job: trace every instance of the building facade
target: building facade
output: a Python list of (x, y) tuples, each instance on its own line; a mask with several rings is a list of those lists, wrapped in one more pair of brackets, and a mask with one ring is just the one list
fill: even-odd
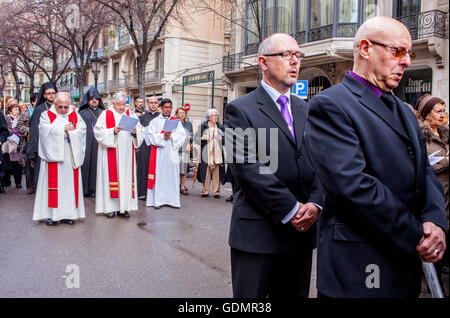
[[(214, 107), (222, 114), (224, 102), (227, 96), (227, 87), (223, 79), (222, 61), (226, 45), (225, 32), (226, 23), (224, 18), (208, 10), (192, 12), (186, 9), (185, 26), (181, 26), (174, 21), (167, 24), (156, 46), (152, 49), (146, 67), (144, 79), (145, 97), (156, 95), (159, 99), (170, 98), (173, 102), (174, 110), (179, 106), (190, 104), (188, 118), (196, 124), (203, 120), (207, 109)], [(124, 26), (115, 26), (100, 34), (99, 40), (94, 52), (100, 59), (98, 70), (97, 88), (103, 99), (109, 104), (113, 94), (119, 90), (125, 90), (129, 98), (129, 103), (132, 108), (138, 95), (137, 66), (136, 60), (137, 54), (130, 35)], [(72, 60), (71, 67), (58, 83), (60, 90), (71, 91), (73, 100), (78, 103), (79, 88), (75, 87), (75, 65)], [(90, 70), (87, 86), (82, 89), (85, 91), (94, 84), (94, 75)], [(150, 30), (149, 37), (156, 33)], [(68, 61), (61, 57), (61, 63)], [(208, 3), (221, 2), (212, 0)]]
[(233, 20), (241, 23), (232, 23), (232, 28), (229, 50), (223, 58), (225, 79), (229, 85), (228, 99), (232, 100), (254, 89), (258, 84), (258, 75), (257, 52), (259, 40), (276, 32), (288, 33), (294, 36), (300, 45), (300, 49), (306, 56), (302, 63), (298, 80), (308, 80), (308, 100), (322, 90), (341, 82), (342, 78), (353, 67), (353, 38), (360, 24), (372, 16), (380, 15), (393, 17), (401, 21), (409, 28), (413, 42), (412, 50), (416, 53), (416, 58), (405, 74), (395, 94), (407, 102), (413, 105), (422, 94), (429, 93), (445, 100), (448, 112), (449, 98), (449, 84), (448, 0), (303, 0), (242, 0), (240, 10), (232, 10)]

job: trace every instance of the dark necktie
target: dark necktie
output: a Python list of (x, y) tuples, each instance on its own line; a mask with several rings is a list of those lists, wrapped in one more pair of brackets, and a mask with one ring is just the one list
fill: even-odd
[(394, 97), (391, 93), (388, 93), (384, 92), (381, 97), (381, 99), (391, 111), (398, 120), (399, 118), (398, 113), (397, 104)]
[(407, 131), (405, 123), (403, 118), (400, 113), (399, 108), (399, 106), (396, 101), (395, 98), (392, 93), (386, 93), (384, 92), (381, 97), (381, 100), (385, 103), (388, 108), (393, 114), (395, 118), (400, 125), (403, 129), (406, 134), (406, 130)]
[(280, 109), (281, 113), (287, 124), (293, 137), (294, 141), (296, 140), (295, 137), (293, 122), (292, 118), (290, 114), (287, 106), (288, 98), (284, 95), (280, 95), (277, 101), (280, 105)]

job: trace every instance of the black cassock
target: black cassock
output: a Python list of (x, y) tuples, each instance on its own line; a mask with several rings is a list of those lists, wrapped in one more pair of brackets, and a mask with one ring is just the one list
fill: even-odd
[[(149, 163), (151, 148), (151, 146), (147, 146), (145, 140), (141, 145), (136, 151), (137, 176), (137, 182), (138, 196), (146, 196), (147, 192), (148, 174)], [(147, 112), (139, 117), (140, 124), (144, 127), (148, 126), (151, 121), (155, 118), (159, 116), (159, 112), (150, 113), (152, 112)]]
[[(84, 162), (81, 168), (82, 174), (83, 191), (85, 196), (95, 194), (96, 190), (97, 162), (98, 144), (93, 131), (96, 124), (97, 120), (101, 113), (105, 108), (100, 96), (92, 86), (87, 92), (80, 106), (79, 114), (83, 119), (86, 125), (86, 149)], [(99, 98), (99, 105), (95, 110), (88, 106), (88, 102), (91, 97)]]

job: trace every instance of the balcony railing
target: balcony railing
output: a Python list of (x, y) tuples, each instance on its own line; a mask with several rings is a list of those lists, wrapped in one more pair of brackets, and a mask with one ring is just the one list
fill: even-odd
[(245, 47), (245, 55), (257, 54), (258, 50), (259, 43), (253, 43), (251, 44), (247, 44)]
[(243, 52), (238, 53), (229, 55), (223, 57), (223, 72), (231, 72), (239, 70), (242, 62)]
[(126, 87), (125, 86), (125, 79), (118, 79), (114, 80), (109, 80), (108, 82), (107, 89), (108, 87), (108, 92), (122, 88)]
[(158, 69), (160, 70), (156, 70), (145, 72), (145, 84), (149, 84), (156, 83), (160, 82), (161, 80), (164, 76), (164, 69)]
[(120, 48), (129, 44), (130, 40), (130, 36), (127, 32), (127, 34), (122, 34), (124, 35), (119, 36), (119, 48)]
[(358, 28), (358, 24), (356, 23), (339, 23), (337, 26), (337, 37), (354, 37)]
[(408, 28), (411, 34), (412, 39), (415, 40), (430, 37), (438, 37), (444, 39), (448, 37), (446, 27), (447, 13), (437, 10), (430, 11), (424, 12), (402, 17), (397, 17), (396, 19), (405, 24)]
[(309, 42), (317, 41), (325, 39), (332, 38), (332, 25), (326, 25), (328, 26), (324, 26), (315, 28), (309, 30)]

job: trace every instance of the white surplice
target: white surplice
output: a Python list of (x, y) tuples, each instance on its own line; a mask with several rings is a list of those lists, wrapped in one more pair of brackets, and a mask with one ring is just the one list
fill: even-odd
[[(81, 167), (83, 163), (85, 154), (86, 128), (85, 123), (80, 115), (76, 114), (78, 119), (75, 130), (71, 131), (66, 131), (70, 138), (64, 138), (64, 128), (69, 122), (68, 118), (72, 110), (69, 111), (67, 115), (61, 115), (56, 112), (55, 105), (48, 109), (57, 116), (52, 124), (46, 110), (41, 114), (39, 126), (39, 155), (41, 159), (41, 163), (38, 182), (35, 199), (33, 218), (35, 221), (49, 218), (55, 221), (66, 219), (74, 220), (85, 217), (85, 212), (82, 183)], [(48, 162), (58, 162), (58, 208), (52, 208), (48, 207)], [(78, 209), (76, 206), (73, 168), (79, 168), (78, 179), (79, 190), (78, 195)]]
[(179, 156), (178, 151), (185, 141), (186, 137), (185, 131), (180, 121), (176, 129), (172, 132), (171, 139), (164, 141), (164, 134), (161, 134), (166, 120), (161, 113), (159, 116), (151, 121), (148, 128), (149, 138), (152, 145), (157, 146), (157, 153), (155, 173), (155, 183), (152, 189), (147, 189), (147, 193), (146, 206), (156, 206), (169, 205), (175, 207), (180, 207), (180, 185), (179, 162)]
[[(98, 151), (97, 164), (96, 199), (95, 213), (109, 213), (117, 211), (123, 213), (126, 211), (138, 210), (136, 167), (136, 154), (134, 149), (134, 159), (133, 156), (133, 147), (138, 148), (141, 144), (143, 140), (143, 127), (139, 122), (136, 127), (136, 138), (132, 136), (130, 132), (121, 130), (116, 136), (114, 133), (114, 128), (107, 128), (106, 123), (106, 115), (107, 111), (103, 111), (100, 115), (94, 128), (94, 135), (99, 145)], [(116, 149), (119, 190), (119, 198), (111, 198), (110, 194), (107, 149), (114, 146)], [(118, 125), (123, 115), (126, 115), (127, 108), (124, 113), (120, 114), (112, 107), (108, 108), (113, 112), (116, 126)], [(134, 164), (134, 170), (135, 194), (133, 199), (132, 191), (133, 169)], [(137, 118), (137, 117), (130, 109), (130, 117)]]

